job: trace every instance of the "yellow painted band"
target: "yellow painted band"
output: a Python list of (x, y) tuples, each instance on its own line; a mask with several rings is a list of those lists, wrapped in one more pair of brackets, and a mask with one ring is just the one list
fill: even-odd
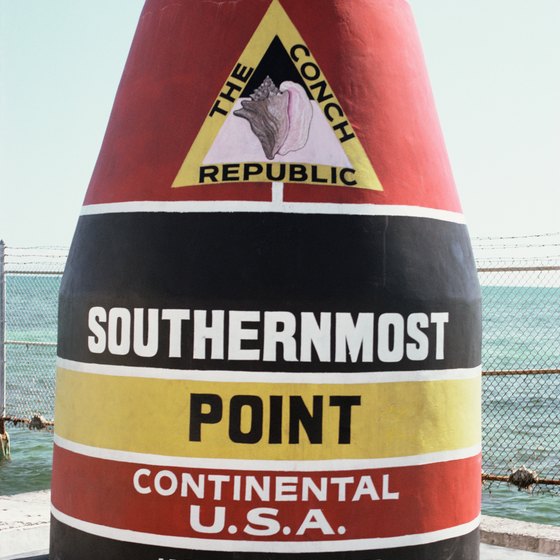
[[(57, 376), (57, 393), (55, 417), (56, 435), (77, 443), (107, 449), (180, 457), (274, 460), (370, 459), (408, 456), (467, 448), (480, 444), (480, 378), (455, 380), (338, 385), (249, 383), (217, 382), (125, 377), (83, 373), (59, 369)], [(245, 401), (240, 395), (251, 396), (251, 402), (262, 402), (261, 438), (255, 443), (237, 443), (231, 440), (230, 421), (232, 397), (238, 396), (237, 403)], [(322, 411), (321, 443), (310, 443), (308, 434), (298, 421), (300, 443), (289, 443), (290, 396), (313, 412), (313, 396)], [(350, 407), (349, 443), (339, 443), (343, 431), (341, 406), (332, 405), (331, 397), (359, 397), (360, 404)], [(271, 395), (282, 404), (281, 443), (270, 443)], [(200, 441), (191, 441), (191, 401), (198, 399), (198, 411), (207, 415), (199, 425)], [(246, 404), (238, 417), (237, 432), (251, 433), (254, 409)], [(222, 402), (220, 421), (210, 422), (212, 406), (200, 395), (214, 395), (212, 402)]]

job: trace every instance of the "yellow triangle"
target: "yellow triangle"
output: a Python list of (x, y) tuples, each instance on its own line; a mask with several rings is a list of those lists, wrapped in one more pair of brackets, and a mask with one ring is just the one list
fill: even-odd
[[(273, 182), (272, 177), (286, 177), (282, 182), (329, 185), (367, 189), (381, 191), (382, 186), (370, 161), (335, 95), (306, 44), (278, 0), (273, 0), (269, 8), (225, 83), (214, 103), (184, 161), (172, 185), (173, 188), (218, 183), (243, 182)], [(252, 161), (240, 162), (236, 165), (229, 164), (208, 166), (204, 164), (204, 160), (239, 96), (250, 78), (252, 71), (257, 68), (275, 37), (279, 39), (288, 52), (307, 88), (329, 122), (352, 168), (312, 164), (303, 161), (296, 164), (270, 161)]]

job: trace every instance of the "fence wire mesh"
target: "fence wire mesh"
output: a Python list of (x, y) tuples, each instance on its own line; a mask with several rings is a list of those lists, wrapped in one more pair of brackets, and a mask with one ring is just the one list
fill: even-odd
[(59, 247), (29, 247), (17, 248), (5, 247), (4, 252), (5, 326), (4, 337), (5, 373), (5, 418), (13, 424), (24, 423), (31, 427), (40, 428), (51, 425), (54, 419), (54, 403), (58, 293), (68, 251)]
[(483, 477), (489, 485), (506, 482), (527, 490), (560, 493), (560, 254), (560, 232), (528, 236), (475, 239), (474, 244), (483, 299), (483, 346), (482, 350), (483, 376), (482, 406), (483, 446)]
[[(560, 233), (535, 236), (474, 239), (483, 301), (483, 385), (482, 402), (483, 444), (483, 478), (491, 484), (505, 482), (539, 491), (550, 490), (560, 494), (560, 254), (549, 256), (560, 244)], [(23, 421), (34, 428), (52, 424), (54, 417), (54, 398), (57, 320), (57, 296), (68, 250), (58, 247), (5, 249), (6, 331), (5, 355), (6, 363), (6, 417), (13, 422)]]

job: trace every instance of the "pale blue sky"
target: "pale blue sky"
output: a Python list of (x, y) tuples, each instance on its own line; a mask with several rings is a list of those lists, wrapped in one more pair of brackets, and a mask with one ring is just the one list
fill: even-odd
[[(560, 231), (560, 172), (560, 0), (411, 0), (423, 44), (447, 145), (472, 235), (503, 235)], [(97, 155), (143, 0), (0, 0), (0, 235), (9, 245), (69, 245), (83, 198)]]

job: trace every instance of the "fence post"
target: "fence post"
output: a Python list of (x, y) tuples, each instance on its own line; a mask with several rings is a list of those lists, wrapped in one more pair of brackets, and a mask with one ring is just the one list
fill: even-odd
[(6, 410), (6, 367), (5, 342), (6, 338), (5, 334), (6, 328), (6, 287), (5, 264), (5, 244), (3, 240), (0, 240), (0, 436), (3, 436), (5, 432), (4, 421)]

